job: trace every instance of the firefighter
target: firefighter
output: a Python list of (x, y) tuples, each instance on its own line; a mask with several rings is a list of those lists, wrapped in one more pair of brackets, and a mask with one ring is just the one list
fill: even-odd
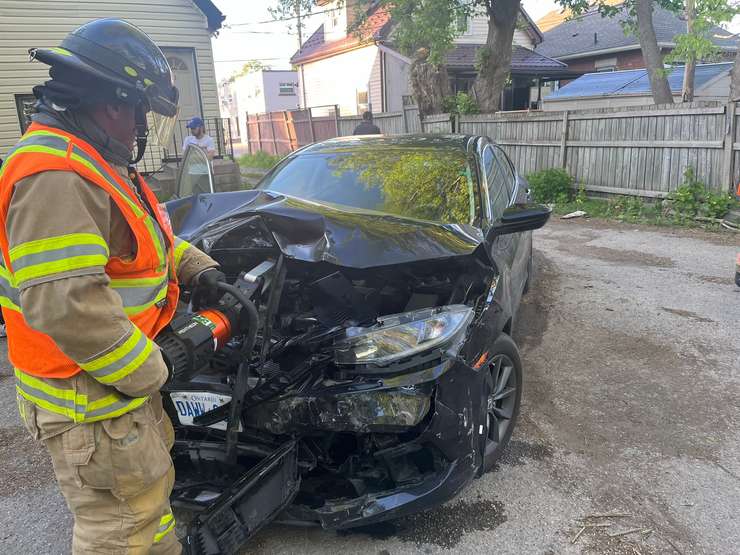
[(0, 245), (3, 265), (0, 269), (0, 299), (7, 328), (9, 358), (14, 366), (20, 416), (32, 436), (46, 445), (57, 479), (74, 519), (73, 554), (143, 553), (180, 553), (169, 500), (175, 473), (169, 452), (174, 440), (172, 425), (164, 411), (159, 390), (168, 378), (168, 370), (153, 339), (170, 321), (177, 306), (179, 287), (201, 284), (213, 290), (223, 275), (208, 256), (173, 236), (166, 214), (133, 166), (145, 153), (148, 115), (162, 144), (170, 138), (177, 111), (178, 95), (167, 60), (151, 39), (139, 29), (123, 20), (105, 19), (90, 22), (69, 34), (58, 48), (30, 49), (31, 58), (49, 66), (50, 80), (34, 88), (37, 103), (32, 125), (4, 161), (0, 175)]

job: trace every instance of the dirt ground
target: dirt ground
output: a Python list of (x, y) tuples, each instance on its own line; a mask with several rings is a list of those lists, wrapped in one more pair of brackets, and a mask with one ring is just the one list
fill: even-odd
[[(733, 284), (734, 258), (740, 247), (740, 236), (586, 221), (554, 221), (535, 236), (537, 277), (519, 315), (515, 335), (524, 356), (525, 380), (521, 417), (506, 457), (494, 471), (475, 481), (459, 498), (425, 514), (350, 533), (272, 526), (261, 532), (250, 547), (249, 553), (324, 553), (378, 555), (406, 553), (607, 553), (622, 554), (679, 553), (736, 554), (740, 548), (740, 290)], [(22, 431), (16, 413), (11, 372), (5, 362), (0, 370), (0, 535), (0, 552), (48, 554), (69, 551), (71, 520), (55, 485), (47, 456)], [(574, 543), (582, 524), (609, 525), (585, 528)], [(605, 514), (625, 516), (606, 518), (586, 517)]]

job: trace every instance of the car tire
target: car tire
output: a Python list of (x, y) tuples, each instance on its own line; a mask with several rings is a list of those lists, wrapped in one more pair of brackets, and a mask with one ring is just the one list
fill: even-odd
[(480, 474), (490, 471), (503, 454), (513, 432), (520, 409), (523, 373), (519, 349), (511, 337), (502, 332), (490, 350), (493, 354), (484, 368), (486, 372), (483, 379), (483, 394), (481, 402), (481, 463)]

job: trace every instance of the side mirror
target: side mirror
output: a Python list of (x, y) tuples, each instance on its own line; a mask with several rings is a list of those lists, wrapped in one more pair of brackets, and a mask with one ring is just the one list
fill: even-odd
[(515, 205), (505, 210), (502, 216), (493, 226), (489, 232), (489, 237), (493, 238), (504, 235), (539, 229), (543, 227), (549, 219), (551, 214), (551, 210), (548, 206), (536, 205)]

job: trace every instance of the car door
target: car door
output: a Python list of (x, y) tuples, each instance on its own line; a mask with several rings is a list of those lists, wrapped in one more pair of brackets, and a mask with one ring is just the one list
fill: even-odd
[[(522, 232), (511, 235), (512, 245), (514, 256), (512, 268), (512, 283), (517, 306), (527, 278), (527, 265), (529, 257), (531, 238), (531, 232)], [(522, 191), (518, 189), (526, 187), (526, 182), (518, 178), (513, 164), (501, 147), (493, 145), (494, 154), (502, 169), (504, 175), (503, 181), (509, 193), (509, 206), (518, 203), (527, 202), (527, 191)]]
[(182, 199), (187, 198), (195, 195), (215, 192), (214, 185), (214, 178), (212, 168), (206, 152), (201, 148), (196, 145), (190, 145), (186, 150), (177, 177), (175, 189), (175, 197)]
[[(481, 163), (481, 171), (484, 181), (485, 203), (488, 213), (489, 226), (493, 225), (501, 216), (510, 203), (509, 188), (506, 181), (507, 177), (506, 169), (497, 153), (494, 145), (483, 138), (478, 150)], [(495, 238), (489, 247), (491, 251), (491, 255), (497, 267), (506, 288), (510, 293), (514, 293), (514, 284), (511, 279), (515, 260), (515, 244), (514, 235), (503, 235)], [(511, 294), (507, 294), (504, 298), (511, 299)], [(515, 306), (508, 307), (513, 311)]]

